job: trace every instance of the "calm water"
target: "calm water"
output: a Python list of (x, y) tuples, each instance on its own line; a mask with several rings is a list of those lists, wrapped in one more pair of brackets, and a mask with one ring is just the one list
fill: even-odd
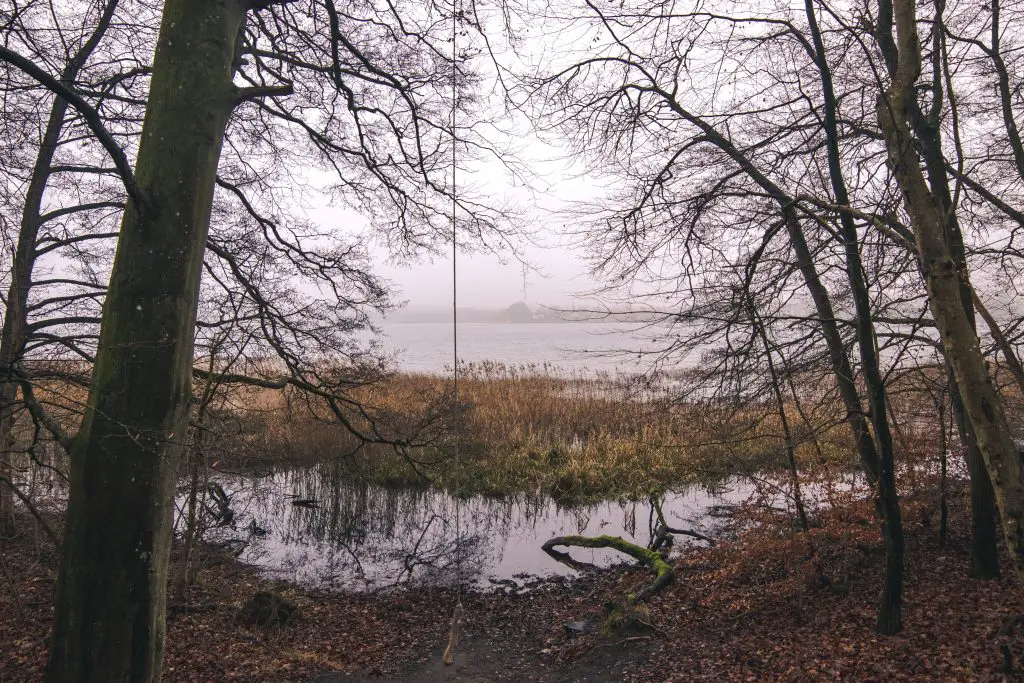
[[(622, 370), (636, 372), (639, 352), (650, 352), (665, 344), (656, 338), (657, 331), (639, 329), (634, 325), (601, 323), (529, 324), (460, 323), (458, 327), (459, 360), (472, 363), (490, 361), (511, 365), (547, 365), (570, 371)], [(399, 366), (406, 370), (421, 372), (442, 372), (453, 364), (453, 332), (450, 323), (383, 323), (385, 349), (399, 354)], [(696, 355), (692, 353), (689, 362), (694, 362)]]
[[(608, 502), (588, 507), (564, 508), (545, 498), (498, 500), (476, 496), (463, 501), (458, 510), (454, 498), (435, 490), (394, 490), (349, 482), (335, 462), (285, 471), (263, 476), (240, 476), (219, 478), (235, 512), (234, 527), (211, 531), (208, 539), (246, 544), (240, 558), (261, 567), (267, 575), (307, 586), (329, 589), (374, 590), (404, 583), (450, 584), (458, 580), (460, 573), (456, 560), (461, 554), (461, 580), (482, 587), (521, 582), (533, 577), (576, 574), (544, 553), (540, 546), (551, 537), (569, 534), (609, 534), (647, 545), (651, 531), (651, 510), (648, 502)], [(714, 514), (716, 506), (734, 504), (751, 498), (752, 486), (733, 484), (713, 493), (695, 488), (666, 496), (662, 506), (669, 524), (713, 536), (723, 530), (723, 517)], [(574, 558), (603, 566), (623, 561), (623, 556), (611, 550), (571, 549)], [(701, 541), (678, 537), (677, 550)], [(294, 500), (316, 501), (314, 507), (295, 506)]]

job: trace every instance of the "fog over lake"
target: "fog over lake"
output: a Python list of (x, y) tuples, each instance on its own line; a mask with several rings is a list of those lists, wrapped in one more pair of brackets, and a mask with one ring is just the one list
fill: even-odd
[[(640, 359), (640, 352), (651, 352), (665, 343), (654, 340), (658, 328), (642, 328), (636, 324), (596, 322), (592, 323), (544, 323), (524, 324), (458, 323), (458, 353), (461, 361), (471, 363), (490, 361), (513, 366), (526, 365), (550, 366), (554, 369), (579, 372), (618, 371), (633, 373), (645, 370), (651, 360), (647, 358)], [(438, 373), (451, 369), (453, 357), (453, 329), (451, 323), (399, 323), (385, 322), (380, 324), (384, 336), (382, 340), (387, 351), (398, 354), (398, 367), (408, 371)], [(686, 361), (692, 364), (697, 356), (694, 352)]]

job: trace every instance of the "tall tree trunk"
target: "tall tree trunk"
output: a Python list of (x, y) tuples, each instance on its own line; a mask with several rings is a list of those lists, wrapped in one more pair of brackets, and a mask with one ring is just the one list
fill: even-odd
[[(876, 114), (885, 140), (891, 166), (912, 225), (931, 310), (940, 334), (946, 357), (958, 385), (965, 412), (990, 476), (1000, 510), (1004, 534), (1014, 567), (1019, 571), (1024, 570), (1024, 468), (1009, 431), (1001, 400), (989, 375), (976, 332), (966, 309), (962, 291), (970, 282), (966, 268), (957, 266), (947, 241), (947, 217), (924, 177), (910, 128), (916, 96), (914, 88), (921, 69), (920, 45), (916, 25), (916, 7), (913, 0), (879, 0), (878, 37), (892, 75), (888, 90), (879, 95)], [(895, 24), (896, 38), (892, 39), (891, 28)]]
[[(37, 253), (36, 249), (41, 220), (42, 203), (49, 179), (52, 164), (65, 122), (68, 103), (54, 94), (49, 115), (29, 181), (22, 209), (18, 237), (14, 255), (0, 338), (0, 457), (0, 476), (10, 477), (10, 467), (15, 447), (14, 420), (17, 409), (18, 380), (16, 366), (21, 358), (26, 339), (28, 300)], [(71, 86), (106, 32), (120, 0), (108, 0), (95, 28), (89, 37), (68, 61), (60, 76), (60, 83)], [(0, 532), (13, 530), (13, 490), (0, 485)]]
[[(966, 249), (946, 170), (946, 160), (942, 145), (941, 114), (946, 93), (953, 104), (954, 92), (943, 93), (942, 78), (936, 77), (932, 85), (931, 111), (926, 117), (915, 97), (908, 105), (909, 122), (917, 136), (924, 162), (929, 187), (945, 219), (943, 223), (945, 241), (957, 271), (965, 275), (958, 280), (965, 315), (975, 335), (977, 330), (974, 303), (974, 294), (967, 278)], [(950, 390), (955, 421), (963, 445), (970, 478), (972, 509), (972, 576), (981, 580), (999, 577), (996, 536), (994, 491), (974, 434), (965, 415), (959, 386), (947, 361), (947, 380)], [(943, 69), (949, 66), (943, 63), (942, 35), (944, 0), (938, 0), (935, 4), (935, 29), (932, 36), (933, 43), (932, 66), (934, 74), (941, 74)], [(948, 82), (952, 86), (952, 78)]]
[[(931, 87), (931, 111), (926, 115), (922, 110), (915, 95), (905, 101), (905, 121), (916, 135), (927, 176), (926, 187), (937, 206), (945, 243), (956, 271), (960, 276), (957, 280), (965, 317), (976, 339), (976, 324), (972, 290), (967, 275), (966, 254), (963, 237), (948, 180), (945, 155), (942, 148), (941, 115), (946, 94), (939, 76), (944, 68), (941, 29), (943, 22), (944, 1), (935, 2), (936, 17), (933, 35), (932, 65), (935, 75)], [(964, 451), (970, 477), (972, 508), (972, 575), (982, 580), (999, 576), (996, 540), (994, 491), (989, 473), (985, 466), (973, 429), (965, 414), (963, 396), (951, 364), (947, 358), (946, 368), (954, 418)], [(888, 38), (881, 43), (887, 56), (887, 65), (895, 82), (901, 63), (901, 48), (890, 41), (892, 12), (890, 6), (880, 26)], [(917, 69), (920, 70), (920, 52), (916, 52)], [(948, 98), (953, 102), (953, 92), (948, 92)]]
[(978, 579), (991, 579), (999, 577), (995, 494), (989, 474), (965, 413), (962, 398), (950, 365), (947, 360), (946, 371), (952, 413), (962, 446), (970, 480), (971, 506), (971, 576)]
[(238, 94), (232, 83), (232, 66), (246, 10), (244, 0), (166, 0), (135, 174), (142, 202), (129, 201), (125, 211), (105, 305), (91, 391), (84, 418), (73, 449), (70, 490), (47, 680), (52, 681), (156, 681), (160, 678), (165, 630), (164, 619), (174, 486), (187, 427), (192, 384), (193, 336), (203, 253), (208, 231), (219, 155), (226, 123)]
[[(877, 343), (868, 290), (861, 258), (859, 237), (852, 216), (847, 212), (839, 212), (840, 236), (843, 244), (848, 278), (853, 296), (857, 337), (870, 417), (878, 454), (879, 469), (876, 493), (887, 557), (884, 587), (876, 628), (882, 634), (894, 634), (901, 629), (904, 540), (895, 476), (894, 446), (888, 418), (887, 394), (878, 359)], [(849, 205), (849, 197), (841, 163), (837, 117), (837, 106), (832, 75), (812, 0), (806, 0), (805, 9), (812, 35), (815, 61), (822, 81), (824, 111), (823, 124), (825, 128), (830, 179), (836, 204), (843, 206)]]

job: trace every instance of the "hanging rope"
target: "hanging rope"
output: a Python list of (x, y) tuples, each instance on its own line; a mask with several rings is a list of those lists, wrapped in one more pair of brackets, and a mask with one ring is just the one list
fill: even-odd
[[(458, 0), (453, 0), (451, 35), (452, 51), (450, 128), (452, 137), (451, 170), (452, 285), (453, 385), (453, 422), (454, 445), (453, 454), (455, 471), (459, 471), (460, 461), (459, 451), (460, 431), (459, 408), (459, 373), (457, 311), (457, 233), (456, 229), (457, 207), (456, 182), (456, 153), (457, 73)], [(444, 665), (453, 665), (463, 616), (462, 595), (462, 585), (461, 500), (456, 494), (455, 501), (455, 552), (456, 574), (456, 602), (451, 620), (448, 645), (443, 656)]]

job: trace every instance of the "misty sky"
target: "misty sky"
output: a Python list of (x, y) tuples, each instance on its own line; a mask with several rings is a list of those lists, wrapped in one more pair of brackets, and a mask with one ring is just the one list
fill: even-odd
[[(502, 308), (519, 300), (532, 304), (561, 305), (571, 303), (573, 296), (593, 288), (594, 282), (586, 275), (586, 267), (579, 253), (567, 247), (549, 247), (530, 248), (526, 255), (534, 269), (525, 271), (520, 262), (487, 254), (460, 254), (458, 258), (458, 295), (460, 307)], [(382, 265), (377, 268), (379, 274), (394, 282), (401, 289), (400, 300), (408, 301), (409, 307), (450, 306), (452, 295), (452, 267), (450, 258), (408, 266)]]
[[(523, 212), (523, 226), (532, 236), (533, 244), (524, 238), (516, 242), (522, 261), (509, 251), (490, 253), (472, 249), (458, 253), (458, 299), (460, 308), (502, 308), (520, 300), (532, 305), (571, 305), (574, 300), (595, 288), (597, 284), (589, 275), (583, 252), (574, 246), (564, 225), (571, 220), (559, 214), (573, 201), (594, 197), (595, 186), (573, 175), (557, 171), (534, 180), (543, 192), (520, 193), (513, 200)], [(449, 307), (452, 301), (452, 266), (449, 246), (441, 245), (442, 255), (424, 256), (416, 262), (398, 263), (384, 246), (377, 244), (372, 249), (374, 272), (395, 285), (395, 300), (406, 303), (408, 308)], [(326, 206), (321, 197), (318, 207), (306, 212), (306, 216), (326, 229), (355, 235), (362, 234), (370, 244), (375, 240), (367, 220), (354, 211)], [(484, 172), (477, 175), (485, 179), (498, 204), (516, 192), (504, 176)]]
[[(526, 237), (516, 241), (516, 247), (523, 258), (519, 261), (509, 249), (499, 253), (482, 252), (478, 246), (458, 253), (458, 301), (461, 308), (502, 308), (518, 301), (555, 306), (568, 305), (599, 286), (589, 275), (583, 252), (575, 246), (569, 233), (580, 218), (567, 213), (576, 203), (597, 199), (604, 191), (601, 181), (565, 160), (562, 151), (522, 130), (517, 152), (529, 181), (511, 179), (507, 170), (495, 163), (480, 163), (471, 171), (461, 171), (459, 182), (478, 198), (499, 205), (511, 202), (520, 213), (524, 230), (532, 236), (533, 245)], [(395, 299), (410, 308), (449, 307), (452, 301), (452, 267), (449, 246), (441, 245), (442, 254), (434, 257), (424, 256), (417, 262), (398, 264), (384, 246), (378, 244), (372, 248), (374, 272), (395, 285)], [(325, 196), (312, 200), (315, 207), (305, 215), (328, 230), (364, 235), (368, 244), (376, 241), (366, 219), (355, 211), (331, 205)]]
[[(556, 306), (571, 305), (601, 285), (588, 275), (588, 267), (581, 249), (574, 245), (569, 233), (579, 226), (579, 215), (568, 215), (577, 203), (596, 200), (606, 193), (608, 179), (586, 171), (579, 158), (562, 147), (562, 141), (550, 135), (539, 136), (523, 115), (503, 111), (503, 103), (495, 84), (483, 87), (484, 99), (494, 98), (488, 113), (486, 104), (480, 116), (488, 121), (495, 150), (503, 150), (503, 162), (493, 158), (460, 159), (457, 186), (474, 195), (477, 200), (497, 206), (508, 202), (522, 215), (522, 227), (533, 236), (534, 245), (524, 239), (516, 245), (528, 267), (510, 253), (458, 252), (458, 305), (463, 308), (501, 308), (518, 301)], [(395, 285), (395, 301), (404, 302), (408, 308), (447, 307), (452, 303), (452, 266), (449, 246), (441, 256), (423, 257), (415, 263), (396, 263), (384, 246), (373, 246), (373, 271)], [(355, 234), (367, 229), (365, 219), (351, 211), (321, 208), (310, 216), (323, 225)], [(493, 79), (493, 66), (483, 58), (474, 65)], [(542, 46), (545, 42), (534, 36), (535, 45)], [(364, 233), (370, 242), (374, 241), (372, 234)], [(515, 172), (506, 166), (507, 162), (515, 166)]]
[[(560, 157), (565, 153), (524, 131), (517, 154), (528, 166), (529, 188), (511, 180), (507, 172), (496, 164), (483, 164), (472, 172), (472, 190), (480, 195), (490, 195), (497, 205), (510, 200), (523, 215), (525, 229), (534, 236), (535, 245), (528, 245), (525, 239), (518, 245), (527, 267), (509, 253), (497, 254), (460, 252), (458, 256), (458, 298), (460, 307), (497, 308), (519, 301), (531, 304), (564, 305), (595, 288), (597, 283), (589, 277), (583, 252), (574, 246), (566, 225), (574, 221), (563, 213), (575, 202), (595, 199), (601, 192), (600, 183)], [(395, 283), (401, 291), (400, 300), (408, 301), (408, 307), (449, 306), (452, 298), (452, 267), (449, 255), (416, 264), (388, 264), (386, 253), (382, 252), (377, 272)], [(463, 172), (459, 184), (469, 184), (467, 174)]]

